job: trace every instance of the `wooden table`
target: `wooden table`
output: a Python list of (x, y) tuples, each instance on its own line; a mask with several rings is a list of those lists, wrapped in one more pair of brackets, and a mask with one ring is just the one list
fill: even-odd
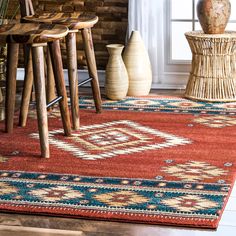
[(190, 74), (188, 83), (186, 88), (185, 97), (196, 100), (214, 102), (229, 102), (236, 101), (236, 31), (228, 31), (223, 34), (205, 34), (200, 31), (194, 31), (185, 33), (193, 55), (192, 62), (192, 68)]

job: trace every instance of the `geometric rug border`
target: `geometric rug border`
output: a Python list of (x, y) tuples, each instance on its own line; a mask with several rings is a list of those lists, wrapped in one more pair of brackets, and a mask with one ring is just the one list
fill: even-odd
[[(104, 97), (103, 104), (103, 109), (106, 110), (134, 111), (151, 112), (176, 113), (174, 114), (205, 114), (218, 115), (216, 114), (223, 115), (236, 115), (236, 105), (234, 102), (234, 108), (229, 109), (220, 107), (227, 103), (220, 103), (222, 102), (213, 103), (197, 101), (192, 101), (188, 99), (181, 97), (169, 97), (161, 96), (153, 97), (127, 97), (122, 100), (118, 101), (114, 101), (108, 100)], [(80, 96), (80, 109), (94, 109), (94, 104), (90, 100), (92, 101), (92, 97), (88, 96)], [(174, 106), (171, 104), (177, 102), (187, 102), (197, 104), (197, 106), (183, 107)], [(148, 100), (154, 103), (154, 104), (141, 105), (130, 104), (130, 102), (135, 101), (141, 101), (144, 100)], [(157, 100), (159, 104), (155, 104)]]
[[(0, 188), (3, 192), (0, 198), (0, 209), (7, 211), (17, 211), (29, 213), (31, 212), (39, 214), (43, 213), (47, 214), (80, 217), (90, 217), (100, 219), (110, 219), (117, 220), (122, 219), (131, 222), (148, 222), (152, 224), (177, 224), (183, 226), (191, 226), (198, 227), (215, 228), (220, 218), (220, 214), (226, 203), (226, 199), (230, 191), (230, 185), (217, 183), (216, 184), (210, 183), (201, 184), (204, 190), (197, 189), (200, 183), (173, 181), (150, 180), (123, 178), (96, 177), (86, 176), (31, 172), (11, 171), (3, 171), (0, 171)], [(188, 196), (200, 198), (199, 205), (202, 199), (206, 200), (213, 206), (208, 209), (199, 208), (188, 212), (177, 210), (170, 206), (163, 204), (163, 202), (169, 199), (176, 201), (177, 206), (180, 198), (184, 198)], [(64, 191), (63, 196), (68, 196), (68, 198), (58, 200), (54, 200), (51, 194), (54, 191), (62, 191), (60, 188)], [(123, 202), (114, 198), (121, 196), (127, 198)], [(121, 206), (111, 205), (115, 203)], [(36, 196), (31, 194), (36, 192)], [(130, 205), (121, 205), (128, 203)]]

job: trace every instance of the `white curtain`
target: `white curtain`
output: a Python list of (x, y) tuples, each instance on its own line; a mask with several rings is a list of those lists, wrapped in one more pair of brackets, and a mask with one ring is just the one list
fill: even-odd
[(156, 84), (160, 83), (160, 80), (159, 80), (162, 69), (161, 66), (163, 64), (158, 61), (162, 60), (163, 46), (163, 18), (164, 0), (129, 0), (129, 19), (128, 36), (133, 30), (137, 30), (140, 32), (143, 39), (146, 47), (148, 51), (152, 66), (153, 76), (153, 83)]

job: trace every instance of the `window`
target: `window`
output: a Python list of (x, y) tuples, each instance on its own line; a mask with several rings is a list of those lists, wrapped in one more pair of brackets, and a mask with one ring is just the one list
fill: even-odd
[[(142, 35), (151, 60), (153, 72), (153, 88), (185, 88), (189, 76), (190, 66), (192, 55), (187, 41), (185, 37), (185, 32), (196, 30), (200, 30), (201, 28), (197, 18), (196, 8), (198, 0), (129, 0), (129, 32), (135, 29), (140, 31)], [(230, 20), (226, 30), (236, 30), (236, 0), (231, 1), (232, 11)]]
[[(182, 64), (188, 62), (192, 56), (187, 42), (184, 35), (185, 32), (195, 30), (201, 30), (201, 27), (198, 21), (197, 17), (196, 8), (198, 0), (169, 0), (168, 8), (169, 8), (168, 14), (167, 14), (170, 18), (166, 20), (169, 21), (169, 34), (170, 38), (169, 43), (168, 62), (173, 63)], [(236, 30), (236, 1), (231, 1), (232, 11), (230, 20), (227, 26), (226, 30)]]

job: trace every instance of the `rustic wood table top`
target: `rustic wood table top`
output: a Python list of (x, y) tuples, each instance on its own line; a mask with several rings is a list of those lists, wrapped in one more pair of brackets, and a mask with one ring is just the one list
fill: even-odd
[(43, 12), (41, 13), (36, 13), (35, 15), (29, 16), (24, 17), (23, 19), (28, 22), (46, 23), (51, 24), (61, 24), (66, 26), (71, 30), (76, 30), (86, 28), (92, 28), (98, 21), (98, 17), (94, 15), (90, 14), (82, 14), (74, 12), (75, 13), (47, 13)]
[(26, 23), (19, 23), (17, 24), (11, 24), (1, 25), (0, 28), (0, 42), (5, 43), (3, 42), (10, 43), (24, 43), (28, 44), (37, 43), (44, 43), (52, 41), (66, 36), (68, 32), (68, 28), (66, 26), (49, 24)]

